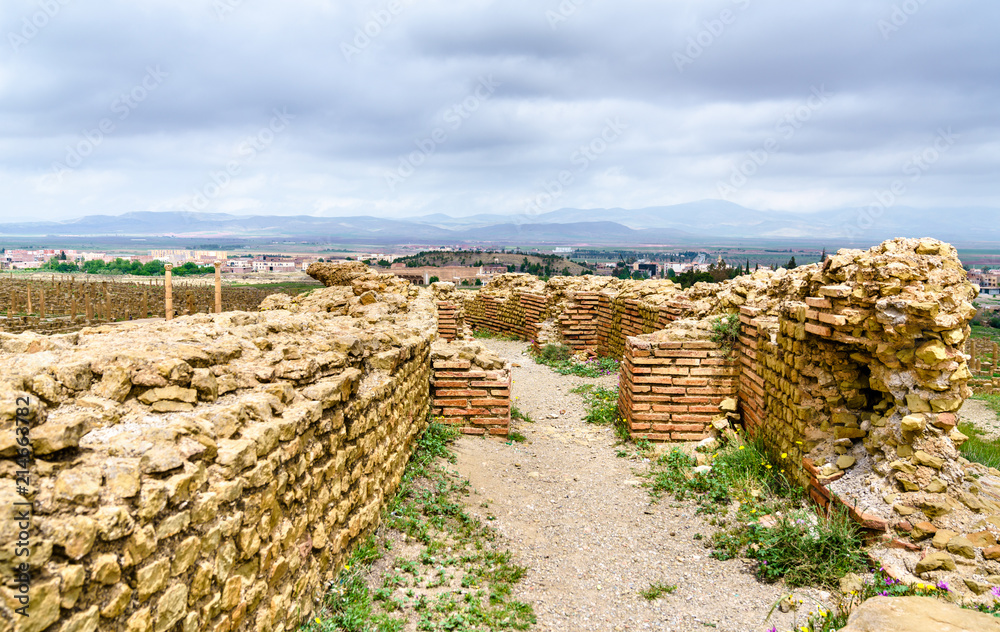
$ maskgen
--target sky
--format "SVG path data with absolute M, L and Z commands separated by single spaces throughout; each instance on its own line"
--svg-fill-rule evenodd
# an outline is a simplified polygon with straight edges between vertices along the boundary
M 369 215 L 392 218 L 428 214 L 535 214 L 562 208 L 637 208 L 720 198 L 753 208 L 801 212 L 866 206 L 880 199 L 918 208 L 1000 207 L 1000 37 L 1000 3 L 984 0 L 808 1 L 766 0 L 328 0 L 101 0 L 2 0 L 0 21 L 0 222 L 56 220 L 135 211 L 188 211 L 242 214 Z

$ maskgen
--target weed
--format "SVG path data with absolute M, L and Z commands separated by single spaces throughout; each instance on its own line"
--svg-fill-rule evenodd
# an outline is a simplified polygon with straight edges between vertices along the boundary
M 616 359 L 609 357 L 597 357 L 582 361 L 573 358 L 572 351 L 569 346 L 558 344 L 548 344 L 535 354 L 534 358 L 537 363 L 549 366 L 558 373 L 564 375 L 575 375 L 580 377 L 593 378 L 616 374 L 619 369 L 620 364 Z
M 473 337 L 477 339 L 494 339 L 504 341 L 520 341 L 522 338 L 509 334 L 503 333 L 496 333 L 486 329 L 475 329 L 473 332 Z
M 740 333 L 740 322 L 738 314 L 729 314 L 720 316 L 713 320 L 712 325 L 711 341 L 717 343 L 725 351 L 727 356 L 731 355 Z
M 646 589 L 640 591 L 640 595 L 646 599 L 651 601 L 659 598 L 662 596 L 672 594 L 676 591 L 678 585 L 668 585 L 663 582 L 654 582 Z
M 584 418 L 586 422 L 601 425 L 614 425 L 618 418 L 618 387 L 609 388 L 605 387 L 596 386 L 586 389 L 573 390 L 582 394 L 588 410 Z
M 508 434 L 508 439 L 513 442 L 522 443 L 526 442 L 526 437 L 522 433 L 515 431 L 510 431 Z
M 707 471 L 694 472 L 695 459 L 676 449 L 659 457 L 650 467 L 645 484 L 654 500 L 668 493 L 678 500 L 693 500 L 698 506 L 697 513 L 710 513 L 720 529 L 711 536 L 712 558 L 727 559 L 743 555 L 759 560 L 757 572 L 761 580 L 772 581 L 782 578 L 791 586 L 810 584 L 834 585 L 845 573 L 865 569 L 861 538 L 853 522 L 839 512 L 818 519 L 813 509 L 804 507 L 804 497 L 801 490 L 789 482 L 779 464 L 770 461 L 759 443 L 726 445 L 708 458 L 712 468 Z M 777 525 L 766 529 L 756 520 L 764 514 L 775 516 Z M 735 521 L 726 519 L 732 509 L 736 511 Z
M 325 620 L 318 617 L 300 632 L 398 632 L 411 620 L 422 630 L 524 630 L 536 621 L 532 607 L 512 598 L 511 584 L 520 580 L 527 570 L 513 563 L 510 552 L 496 549 L 496 533 L 466 512 L 460 500 L 469 494 L 470 483 L 444 468 L 437 459 L 454 463 L 455 457 L 449 446 L 459 433 L 452 428 L 433 421 L 419 438 L 396 495 L 389 503 L 382 521 L 385 527 L 414 539 L 423 546 L 416 560 L 398 556 L 382 577 L 370 587 L 365 578 L 375 562 L 384 555 L 390 541 L 383 535 L 372 536 L 357 547 L 331 587 L 326 599 Z M 413 589 L 421 587 L 445 590 L 436 597 L 419 594 Z M 446 587 L 452 578 L 460 578 L 461 589 L 450 590 Z
M 534 423 L 534 421 L 529 414 L 522 411 L 516 406 L 512 406 L 511 411 L 511 418 L 517 420 L 523 421 L 527 423 Z
M 758 548 L 752 551 L 752 556 L 760 561 L 758 576 L 767 581 L 774 581 L 783 578 L 789 586 L 817 585 L 836 586 L 837 580 L 849 572 L 863 571 L 867 568 L 862 549 L 862 540 L 857 526 L 844 511 L 835 510 L 823 519 L 815 520 L 815 514 L 804 515 L 807 509 L 790 515 L 779 516 L 777 525 L 772 528 L 756 530 Z

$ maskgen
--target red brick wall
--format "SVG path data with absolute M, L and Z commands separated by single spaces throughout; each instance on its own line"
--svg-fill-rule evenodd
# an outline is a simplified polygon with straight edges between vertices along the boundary
M 451 341 L 462 337 L 463 322 L 463 318 L 461 306 L 451 302 L 445 301 L 437 301 L 437 315 L 438 333 L 440 337 L 446 340 Z
M 434 360 L 433 365 L 433 377 L 431 383 L 432 415 L 443 423 L 458 426 L 464 434 L 486 434 L 507 436 L 510 425 L 510 395 L 511 377 L 508 369 L 484 370 L 473 366 L 470 360 L 458 360 L 450 361 Z
M 620 376 L 619 395 L 619 411 L 633 438 L 655 441 L 701 440 L 709 435 L 708 428 L 712 419 L 721 414 L 720 405 L 723 399 L 737 396 L 738 362 L 727 357 L 718 344 L 708 341 L 657 341 L 641 336 L 627 338 Z

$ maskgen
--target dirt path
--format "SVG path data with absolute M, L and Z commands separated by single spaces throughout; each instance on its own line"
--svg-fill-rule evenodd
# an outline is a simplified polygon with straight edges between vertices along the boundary
M 959 412 L 959 416 L 962 421 L 967 421 L 983 431 L 985 438 L 989 438 L 996 439 L 1000 438 L 1000 416 L 995 412 L 982 400 L 969 399 L 964 402 L 962 407 Z
M 694 505 L 666 499 L 652 506 L 638 476 L 647 466 L 637 460 L 615 456 L 619 449 L 612 429 L 585 423 L 583 399 L 569 390 L 582 383 L 616 384 L 617 376 L 595 380 L 559 375 L 522 354 L 527 344 L 489 340 L 485 343 L 495 352 L 521 366 L 513 369 L 515 405 L 535 419 L 533 424 L 518 422 L 515 428 L 527 437 L 527 443 L 509 444 L 467 436 L 457 443 L 458 471 L 472 482 L 475 492 L 470 498 L 470 511 L 489 522 L 505 536 L 520 563 L 530 568 L 526 579 L 518 586 L 519 598 L 534 604 L 538 619 L 537 630 L 589 630 L 598 631 L 649 630 L 690 631 L 712 629 L 730 632 L 765 631 L 775 624 L 780 631 L 793 627 L 795 613 L 777 614 L 765 625 L 768 610 L 788 591 L 780 585 L 760 584 L 753 576 L 751 564 L 743 560 L 717 561 L 704 546 L 714 529 L 705 518 L 694 516 Z M 638 594 L 656 581 L 678 586 L 675 593 L 650 602 Z M 825 597 L 819 590 L 796 591 L 797 596 Z M 799 622 L 811 608 L 807 606 L 799 612 Z

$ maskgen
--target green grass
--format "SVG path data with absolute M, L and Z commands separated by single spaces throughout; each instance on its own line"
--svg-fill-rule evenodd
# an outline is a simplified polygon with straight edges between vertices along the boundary
M 529 414 L 522 411 L 516 406 L 512 406 L 511 411 L 511 415 L 512 419 L 523 421 L 527 423 L 534 423 L 534 421 Z
M 974 394 L 971 398 L 983 401 L 986 403 L 987 407 L 994 411 L 1000 417 L 1000 395 L 996 394 Z
M 971 325 L 971 338 L 983 338 L 992 340 L 992 341 L 1000 343 L 1000 329 L 996 329 L 988 326 L 978 325 Z
M 523 340 L 519 337 L 514 335 L 501 333 L 495 333 L 486 329 L 475 329 L 473 332 L 473 337 L 477 339 L 493 339 L 505 341 L 518 341 Z
M 629 431 L 618 411 L 618 387 L 605 387 L 586 384 L 572 388 L 571 392 L 581 394 L 584 400 L 587 411 L 584 420 L 589 423 L 600 425 L 609 425 L 613 427 L 620 442 L 627 443 L 630 439 Z
M 508 440 L 513 442 L 522 443 L 526 442 L 527 440 L 526 436 L 519 432 L 515 431 L 510 431 L 508 434 Z
M 663 582 L 654 582 L 646 589 L 640 591 L 640 595 L 647 600 L 651 601 L 659 598 L 665 595 L 669 595 L 674 593 L 678 586 L 676 585 L 669 585 Z
M 711 341 L 717 343 L 725 351 L 727 356 L 731 354 L 738 340 L 740 329 L 740 324 L 739 315 L 734 313 L 720 316 L 713 320 L 712 325 Z
M 834 513 L 829 516 L 817 516 L 814 507 L 808 505 L 802 490 L 790 482 L 783 467 L 784 458 L 770 459 L 759 443 L 733 442 L 707 457 L 712 469 L 703 473 L 694 473 L 696 459 L 676 448 L 652 462 L 645 485 L 655 501 L 667 493 L 678 500 L 691 500 L 698 506 L 696 513 L 711 515 L 710 523 L 722 527 L 711 536 L 712 556 L 722 560 L 742 556 L 757 560 L 757 576 L 763 581 L 784 580 L 789 586 L 812 585 L 836 586 L 837 580 L 846 573 L 866 569 L 860 533 L 848 517 Z M 777 525 L 767 528 L 758 519 L 765 515 L 775 516 Z
M 528 571 L 515 563 L 510 553 L 500 548 L 496 533 L 466 512 L 462 499 L 470 493 L 470 483 L 442 465 L 456 461 L 449 444 L 460 434 L 454 428 L 432 422 L 420 437 L 397 492 L 383 514 L 382 527 L 355 549 L 342 571 L 332 583 L 321 613 L 301 628 L 301 632 L 399 632 L 410 623 L 420 630 L 525 630 L 536 621 L 531 605 L 512 598 L 513 587 Z M 392 553 L 393 537 L 414 541 L 420 546 L 416 559 L 398 555 L 377 578 L 372 567 Z M 448 588 L 455 579 L 459 586 Z
M 564 375 L 574 375 L 587 378 L 595 378 L 610 375 L 617 374 L 620 364 L 618 360 L 610 357 L 597 357 L 582 361 L 575 359 L 572 354 L 572 350 L 568 346 L 559 344 L 547 344 L 533 356 L 536 363 L 548 366 L 558 373 Z
M 983 438 L 983 431 L 969 422 L 961 422 L 958 426 L 959 431 L 969 437 L 959 449 L 960 454 L 970 461 L 994 468 L 1000 469 L 1000 442 L 994 439 L 988 440 Z M 1000 396 L 995 395 L 975 396 L 976 399 L 987 399 L 988 405 L 995 410 L 1000 406 Z

